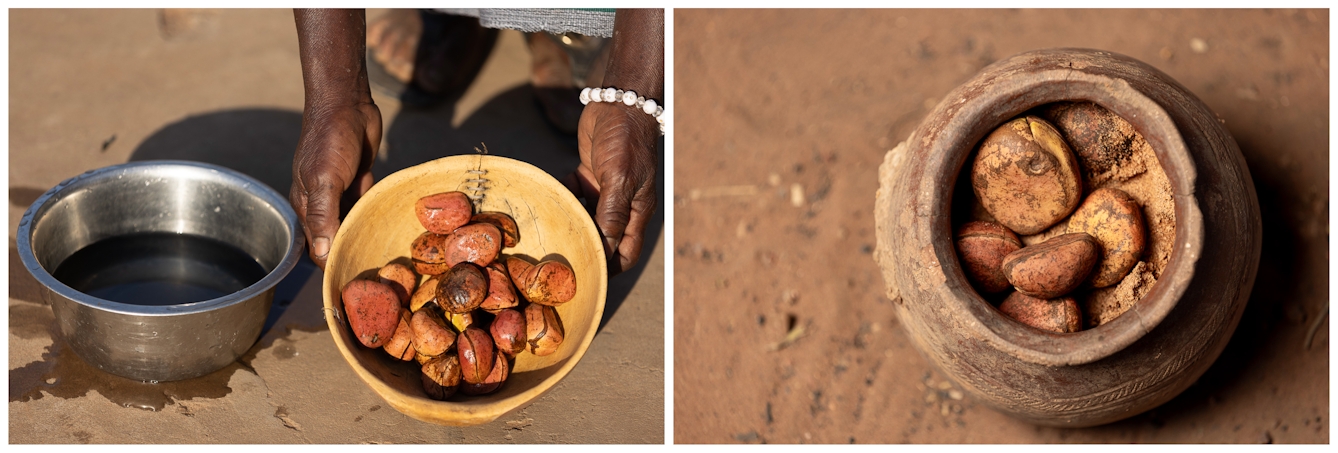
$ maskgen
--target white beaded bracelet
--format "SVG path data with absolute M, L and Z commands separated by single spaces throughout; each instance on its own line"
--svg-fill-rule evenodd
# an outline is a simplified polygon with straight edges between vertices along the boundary
M 665 135 L 665 124 L 664 107 L 658 105 L 654 99 L 647 99 L 631 91 L 623 91 L 612 87 L 602 88 L 593 88 L 587 87 L 580 93 L 580 100 L 584 106 L 591 102 L 621 102 L 628 106 L 634 106 L 656 119 L 659 124 L 660 135 Z

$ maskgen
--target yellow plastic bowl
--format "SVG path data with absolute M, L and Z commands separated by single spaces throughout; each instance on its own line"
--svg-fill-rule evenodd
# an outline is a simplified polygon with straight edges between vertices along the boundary
M 575 197 L 553 177 L 529 164 L 508 158 L 486 155 L 462 155 L 442 158 L 391 174 L 373 186 L 354 206 L 339 229 L 328 258 L 322 285 L 327 322 L 338 350 L 362 380 L 392 407 L 415 419 L 442 425 L 465 426 L 487 423 L 534 400 L 567 375 L 585 353 L 596 332 L 604 308 L 607 289 L 607 274 L 602 243 L 593 221 Z M 557 308 L 566 336 L 556 353 L 540 357 L 524 351 L 516 357 L 511 375 L 498 392 L 480 396 L 453 396 L 449 402 L 427 398 L 420 380 L 420 368 L 416 361 L 403 362 L 394 359 L 382 349 L 368 349 L 357 342 L 345 320 L 340 294 L 343 285 L 369 270 L 373 271 L 395 259 L 409 256 L 411 242 L 426 230 L 417 220 L 413 205 L 422 196 L 455 190 L 483 196 L 475 201 L 476 211 L 500 211 L 511 215 L 518 224 L 520 239 L 516 247 L 504 249 L 503 254 L 528 256 L 534 261 L 557 253 L 568 261 L 578 278 L 575 298 Z

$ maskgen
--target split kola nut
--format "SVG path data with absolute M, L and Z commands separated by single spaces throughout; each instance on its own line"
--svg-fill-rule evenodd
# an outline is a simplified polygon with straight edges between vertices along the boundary
M 1127 193 L 1111 188 L 1094 189 L 1084 200 L 1080 162 L 1059 131 L 1040 117 L 1027 116 L 1009 121 L 989 134 L 980 144 L 970 172 L 972 188 L 981 205 L 997 222 L 977 221 L 965 223 L 956 230 L 955 241 L 967 280 L 982 294 L 994 294 L 1016 289 L 999 305 L 1000 312 L 1033 328 L 1056 333 L 1078 332 L 1083 316 L 1071 293 L 1084 286 L 1098 288 L 1116 284 L 1133 268 L 1146 245 L 1146 232 L 1139 205 Z M 1067 233 L 1024 248 L 1018 236 L 1042 233 L 1068 218 Z

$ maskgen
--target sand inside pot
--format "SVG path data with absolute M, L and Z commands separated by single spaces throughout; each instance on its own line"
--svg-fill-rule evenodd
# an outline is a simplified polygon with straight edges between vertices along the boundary
M 1147 245 L 1135 266 L 1118 284 L 1103 288 L 1081 288 L 1072 294 L 1084 312 L 1084 328 L 1092 328 L 1114 319 L 1132 307 L 1149 292 L 1167 265 L 1174 241 L 1176 221 L 1170 183 L 1151 146 L 1130 124 L 1102 107 L 1089 102 L 1064 102 L 1044 105 L 1029 112 L 1050 121 L 1060 132 L 1077 156 L 1082 175 L 1084 196 L 1099 188 L 1115 188 L 1128 193 L 1141 207 L 1148 234 Z M 954 203 L 966 203 L 970 208 L 966 220 L 994 220 L 975 198 L 969 184 L 969 177 L 960 177 Z M 1035 244 L 1067 231 L 1068 222 L 1067 217 L 1044 232 L 1020 237 L 1025 245 Z M 963 169 L 963 176 L 969 176 L 969 165 Z

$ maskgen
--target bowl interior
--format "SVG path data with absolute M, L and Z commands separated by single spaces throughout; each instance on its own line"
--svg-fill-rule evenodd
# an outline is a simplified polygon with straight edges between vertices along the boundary
M 402 170 L 383 179 L 358 201 L 341 225 L 327 261 L 323 289 L 327 318 L 336 345 L 357 374 L 380 396 L 399 411 L 420 420 L 447 425 L 474 425 L 488 422 L 538 397 L 568 373 L 587 349 L 595 333 L 603 311 L 608 284 L 602 243 L 591 218 L 573 195 L 554 178 L 534 166 L 508 158 L 484 155 L 450 156 Z M 425 230 L 415 217 L 414 204 L 422 196 L 457 190 L 482 196 L 475 201 L 476 211 L 500 211 L 513 216 L 519 228 L 520 239 L 516 246 L 502 250 L 504 254 L 530 257 L 531 261 L 559 256 L 569 263 L 577 275 L 577 293 L 573 299 L 556 308 L 567 334 L 556 353 L 541 357 L 523 351 L 515 360 L 512 374 L 497 393 L 479 396 L 455 396 L 449 401 L 433 401 L 423 392 L 418 363 L 397 361 L 380 349 L 368 349 L 357 342 L 344 320 L 340 289 L 361 274 L 410 255 L 410 243 Z

